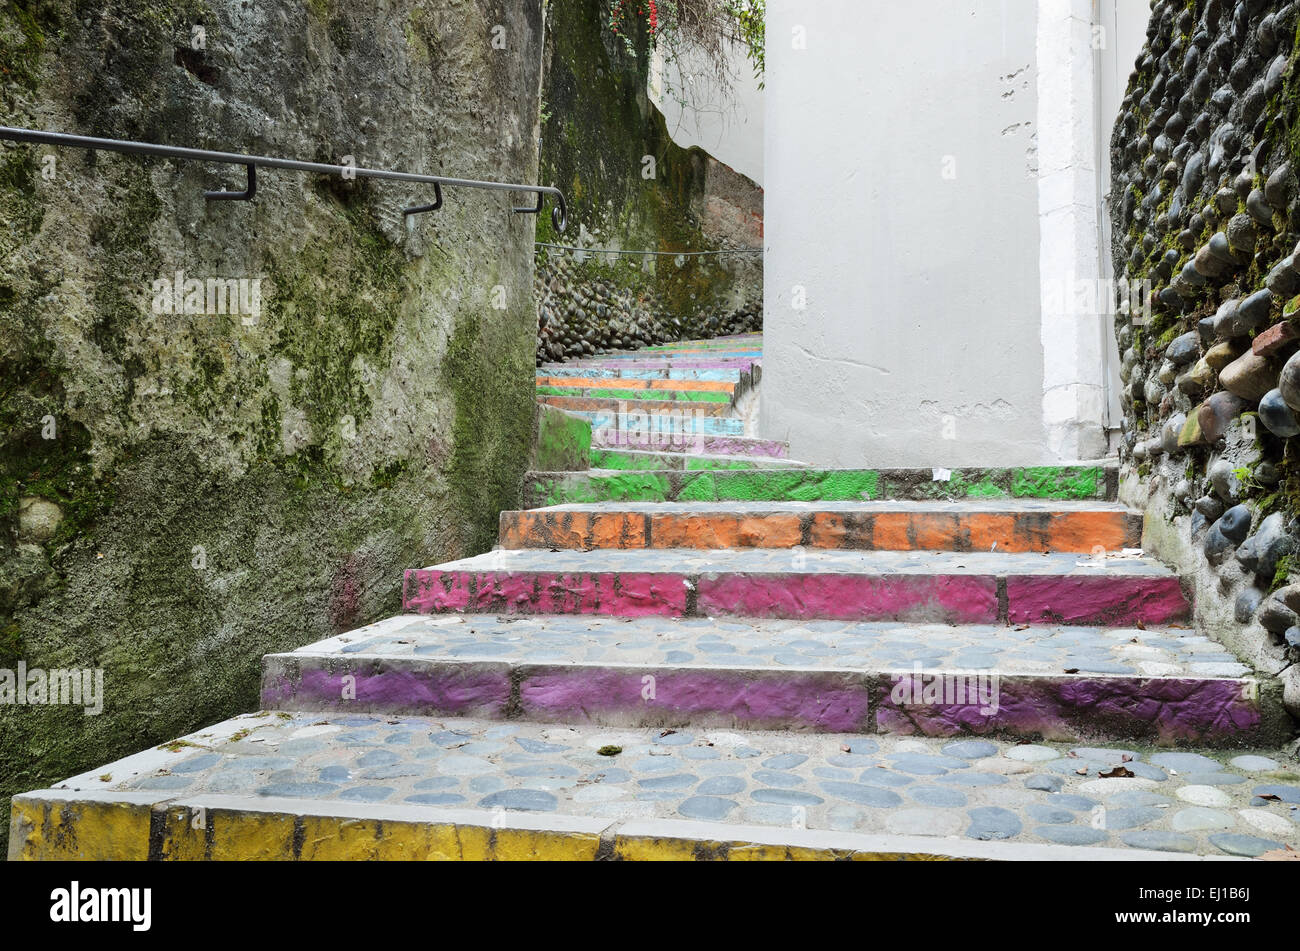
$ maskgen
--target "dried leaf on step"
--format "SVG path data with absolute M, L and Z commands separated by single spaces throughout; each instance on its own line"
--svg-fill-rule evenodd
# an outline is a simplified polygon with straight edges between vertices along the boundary
M 1121 765 L 1115 767 L 1109 771 L 1099 771 L 1098 776 L 1102 778 L 1130 778 L 1135 776 L 1134 772 Z
M 1300 852 L 1297 852 L 1289 846 L 1284 846 L 1284 848 L 1272 850 L 1266 852 L 1257 857 L 1261 860 L 1270 861 L 1300 861 Z

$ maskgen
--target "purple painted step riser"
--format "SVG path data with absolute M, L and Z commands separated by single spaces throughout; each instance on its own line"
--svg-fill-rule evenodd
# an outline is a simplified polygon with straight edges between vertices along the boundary
M 1177 577 L 1028 575 L 1003 578 L 985 575 L 862 575 L 821 573 L 687 575 L 673 572 L 646 572 L 569 574 L 537 572 L 474 572 L 409 569 L 404 578 L 403 609 L 420 613 L 454 612 L 636 616 L 737 616 L 796 619 L 923 621 L 933 623 L 1045 623 L 1103 625 L 1164 624 L 1186 620 L 1190 609 Z
M 937 681 L 934 674 L 846 671 L 523 665 L 490 662 L 273 655 L 268 657 L 262 692 L 262 709 L 478 717 L 621 727 L 691 727 L 948 736 L 1004 734 L 1066 741 L 1092 738 L 1148 739 L 1159 743 L 1244 744 L 1268 727 L 1258 702 L 1237 681 L 1188 678 L 1004 676 L 966 672 Z

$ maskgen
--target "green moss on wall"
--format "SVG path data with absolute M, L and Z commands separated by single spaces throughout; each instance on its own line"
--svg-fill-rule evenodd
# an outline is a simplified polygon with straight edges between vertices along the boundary
M 604 4 L 598 0 L 578 0 L 552 6 L 548 24 L 549 58 L 544 97 L 552 117 L 543 133 L 540 179 L 561 186 L 569 197 L 570 230 L 557 236 L 547 216 L 538 216 L 537 241 L 570 244 L 576 225 L 584 226 L 597 243 L 608 242 L 622 248 L 667 252 L 717 249 L 721 244 L 708 233 L 698 215 L 705 196 L 710 157 L 699 148 L 684 149 L 672 141 L 664 117 L 648 99 L 645 89 L 649 59 L 642 36 L 631 51 L 605 28 Z M 640 259 L 598 257 L 575 265 L 580 282 L 611 281 L 621 288 L 649 296 L 668 313 L 683 320 L 683 333 L 704 332 L 693 319 L 697 314 L 725 314 L 739 305 L 761 308 L 761 271 L 731 269 L 714 256 L 661 257 L 647 270 Z
M 396 227 L 390 197 L 357 182 L 341 187 L 289 173 L 267 175 L 255 203 L 203 203 L 200 191 L 238 174 L 157 159 L 59 150 L 57 181 L 41 179 L 44 148 L 0 146 L 0 556 L 0 661 L 105 669 L 106 707 L 98 718 L 65 708 L 0 709 L 0 855 L 7 830 L 7 798 L 257 706 L 260 659 L 400 611 L 401 569 L 490 549 L 501 508 L 515 508 L 532 436 L 535 309 L 525 293 L 506 310 L 484 309 L 472 290 L 484 282 L 527 288 L 533 273 L 525 218 L 485 216 L 472 196 L 420 230 Z M 366 25 L 382 13 L 374 4 L 314 0 L 282 4 L 289 41 L 241 49 L 236 70 L 222 33 L 257 12 L 238 0 L 0 1 L 0 103 L 25 102 L 22 124 L 118 137 L 293 154 L 292 136 L 276 136 L 310 102 L 313 148 L 327 156 L 357 136 L 356 92 L 382 70 L 365 105 L 394 136 L 374 136 L 373 165 L 407 167 L 426 146 L 409 132 L 436 112 L 431 141 L 522 181 L 536 174 L 531 142 L 503 151 L 452 111 L 462 105 L 514 129 L 531 127 L 540 4 L 388 2 L 382 12 L 412 23 L 468 16 L 530 39 L 499 55 L 475 39 L 437 32 L 438 54 L 482 76 L 469 97 L 431 76 L 430 38 L 419 56 Z M 158 315 L 150 309 L 150 283 L 176 267 L 193 277 L 263 277 L 263 312 L 253 327 L 236 315 Z M 63 518 L 52 538 L 19 536 L 17 511 L 26 496 L 55 502 Z M 172 56 L 196 22 L 208 30 L 207 79 Z M 347 440 L 344 419 L 365 437 Z M 284 435 L 301 420 L 301 439 Z

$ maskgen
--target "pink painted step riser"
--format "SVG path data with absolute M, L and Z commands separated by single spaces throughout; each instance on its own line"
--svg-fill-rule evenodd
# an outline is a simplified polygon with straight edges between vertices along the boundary
M 421 613 L 465 612 L 539 614 L 594 614 L 620 616 L 740 616 L 797 619 L 860 620 L 912 620 L 945 623 L 1056 623 L 1088 625 L 1163 624 L 1187 619 L 1190 609 L 1176 577 L 1138 577 L 1013 576 L 1002 582 L 992 575 L 935 575 L 755 574 L 690 576 L 678 573 L 650 573 L 444 572 L 434 569 L 410 569 L 404 577 L 404 609 Z M 999 586 L 1006 608 L 1000 610 Z

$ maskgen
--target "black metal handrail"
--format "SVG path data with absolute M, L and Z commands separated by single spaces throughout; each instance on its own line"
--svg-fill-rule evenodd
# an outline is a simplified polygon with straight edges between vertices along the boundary
M 243 191 L 207 191 L 204 196 L 210 200 L 252 200 L 256 193 L 258 167 L 313 173 L 429 184 L 434 186 L 435 202 L 402 209 L 404 216 L 436 210 L 442 206 L 442 186 L 536 193 L 537 206 L 512 207 L 515 213 L 537 214 L 543 210 L 546 195 L 554 199 L 551 215 L 552 222 L 557 232 L 563 232 L 567 224 L 566 202 L 560 189 L 546 186 L 474 180 L 346 165 L 334 165 L 274 157 L 214 151 L 124 140 L 109 139 L 4 126 L 0 126 L 0 138 L 20 142 L 173 158 L 187 161 L 246 166 L 248 187 Z

